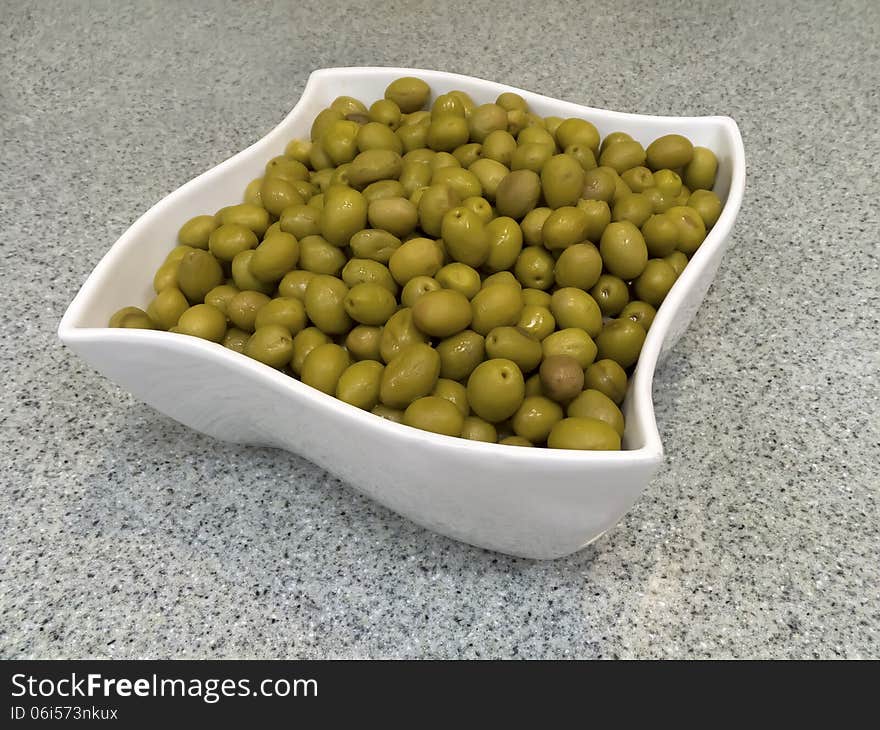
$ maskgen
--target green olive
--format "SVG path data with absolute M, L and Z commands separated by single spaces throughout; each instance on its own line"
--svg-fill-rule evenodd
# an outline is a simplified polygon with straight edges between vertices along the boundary
M 375 201 L 393 198 L 407 198 L 408 194 L 399 180 L 380 180 L 368 185 L 363 189 L 362 194 L 369 207 Z
M 686 255 L 680 251 L 675 251 L 664 257 L 665 261 L 671 265 L 677 276 L 680 276 L 684 270 L 688 262 L 688 259 Z
M 558 421 L 553 427 L 547 439 L 547 444 L 549 448 L 580 450 L 620 450 L 620 437 L 614 429 L 602 421 L 586 418 L 569 417 Z
M 265 165 L 265 178 L 277 178 L 292 183 L 309 179 L 309 170 L 303 162 L 295 159 L 286 155 L 281 155 L 273 158 Z
M 544 358 L 548 358 L 554 355 L 567 355 L 573 357 L 578 363 L 582 370 L 587 368 L 595 359 L 597 352 L 597 346 L 589 335 L 583 330 L 579 328 L 564 328 L 551 334 L 541 342 Z
M 472 311 L 472 329 L 478 333 L 484 336 L 497 326 L 514 326 L 519 319 L 523 306 L 522 292 L 518 287 L 507 285 L 499 285 L 481 289 L 473 298 L 470 303 Z
M 469 133 L 467 120 L 462 116 L 454 114 L 442 114 L 436 117 L 432 116 L 428 129 L 426 142 L 428 148 L 433 150 L 450 152 L 468 141 Z
M 417 399 L 407 406 L 404 415 L 403 421 L 406 425 L 430 432 L 457 437 L 461 435 L 464 418 L 454 404 L 443 398 L 435 396 L 425 396 Z
M 525 380 L 525 397 L 545 395 L 541 381 L 540 373 L 534 373 Z
M 471 323 L 472 313 L 471 304 L 465 296 L 459 292 L 451 289 L 442 289 L 429 292 L 418 298 L 412 308 L 414 324 L 423 332 L 429 336 L 443 338 L 448 337 L 465 329 Z
M 178 288 L 167 288 L 159 292 L 147 307 L 148 318 L 161 329 L 168 330 L 176 326 L 180 317 L 189 307 L 189 303 L 183 293 Z
M 546 441 L 554 425 L 563 419 L 564 414 L 560 405 L 547 397 L 541 396 L 526 397 L 512 418 L 512 426 L 517 435 L 533 443 L 542 443 Z
M 697 211 L 704 223 L 706 229 L 710 229 L 717 221 L 720 216 L 722 208 L 722 203 L 716 194 L 709 190 L 699 189 L 692 192 L 687 201 L 687 206 Z
M 261 184 L 260 191 L 260 202 L 265 209 L 274 216 L 280 216 L 283 210 L 291 206 L 304 204 L 305 202 L 295 187 L 289 182 L 280 178 L 265 178 Z
M 583 145 L 594 153 L 598 153 L 600 138 L 597 128 L 591 123 L 585 120 L 574 118 L 569 118 L 562 122 L 555 130 L 555 136 L 558 143 L 561 148 L 565 148 L 571 145 Z
M 281 231 L 272 235 L 268 235 L 256 249 L 250 261 L 250 271 L 259 280 L 267 283 L 279 281 L 287 273 L 295 267 L 299 259 L 300 247 L 296 238 L 291 234 Z
M 412 344 L 403 348 L 386 366 L 382 376 L 380 388 L 380 399 L 383 404 L 395 408 L 405 408 L 414 401 L 431 393 L 435 386 L 440 372 L 440 357 L 436 350 L 426 344 Z
M 368 207 L 368 219 L 370 226 L 376 229 L 383 229 L 391 233 L 399 238 L 403 238 L 413 232 L 418 224 L 418 210 L 410 201 L 402 197 L 374 200 Z
M 250 338 L 251 334 L 235 327 L 231 327 L 227 331 L 222 342 L 223 346 L 240 354 L 245 354 L 245 349 Z
M 209 249 L 212 255 L 221 261 L 231 262 L 239 252 L 255 248 L 259 241 L 253 231 L 245 226 L 237 224 L 224 224 L 215 229 L 209 236 Z
M 360 126 L 355 122 L 343 119 L 335 121 L 329 125 L 320 138 L 320 146 L 335 167 L 352 161 L 358 153 L 357 137 Z
M 713 189 L 718 167 L 718 160 L 712 151 L 703 147 L 694 147 L 692 158 L 684 170 L 684 182 L 690 189 L 695 191 L 700 189 L 709 190 Z
M 524 242 L 527 246 L 539 246 L 543 245 L 543 226 L 553 212 L 552 209 L 545 207 L 539 207 L 530 211 L 523 219 L 520 224 L 522 235 Z
M 528 246 L 522 250 L 516 261 L 514 269 L 516 278 L 525 287 L 544 290 L 550 289 L 554 282 L 554 275 L 555 261 L 550 253 L 541 246 Z
M 592 337 L 596 337 L 602 329 L 602 313 L 599 306 L 593 297 L 582 289 L 574 287 L 564 287 L 556 290 L 552 295 L 550 309 L 560 329 L 575 327 L 582 329 Z
M 639 299 L 655 307 L 660 305 L 675 282 L 677 276 L 671 265 L 662 259 L 656 258 L 648 261 L 646 267 L 633 283 L 633 291 Z
M 528 106 L 522 96 L 514 92 L 502 92 L 497 98 L 495 103 L 506 111 L 520 110 L 524 112 L 528 110 Z
M 437 273 L 443 264 L 443 254 L 433 240 L 426 238 L 413 238 L 400 246 L 391 256 L 388 265 L 395 280 L 401 285 L 405 285 L 408 281 L 416 276 L 432 276 Z
M 573 287 L 588 290 L 595 285 L 599 278 L 602 268 L 602 258 L 595 246 L 591 243 L 581 243 L 565 248 L 555 263 L 554 273 L 556 284 L 561 287 Z
M 567 408 L 568 417 L 590 418 L 605 422 L 615 430 L 621 438 L 624 433 L 624 418 L 619 408 L 608 396 L 598 390 L 592 389 L 586 389 L 570 402 Z
M 615 316 L 621 312 L 629 300 L 629 291 L 626 283 L 618 277 L 608 274 L 602 274 L 589 292 L 592 297 L 598 304 L 604 316 L 609 317 Z
M 666 168 L 671 169 L 683 167 L 689 164 L 693 157 L 694 149 L 692 144 L 687 138 L 677 134 L 668 134 L 653 141 L 646 150 L 647 158 L 647 166 L 653 170 L 658 170 Z
M 220 284 L 212 289 L 206 294 L 204 299 L 205 303 L 213 306 L 226 315 L 228 302 L 240 291 L 236 286 L 229 284 Z
M 511 417 L 523 402 L 524 397 L 524 381 L 522 373 L 516 364 L 508 359 L 498 358 L 484 361 L 475 368 L 468 378 L 467 387 L 467 395 L 472 411 L 478 416 L 491 423 L 497 423 Z
M 540 391 L 552 400 L 559 402 L 567 402 L 581 392 L 584 382 L 584 372 L 579 359 L 569 354 L 554 354 L 544 358 L 539 371 L 540 383 Z
M 467 378 L 478 364 L 483 361 L 485 354 L 485 341 L 483 336 L 471 330 L 465 330 L 441 341 L 436 348 L 441 360 L 441 376 L 448 379 L 461 380 Z
M 607 147 L 600 153 L 599 162 L 601 166 L 607 166 L 612 168 L 619 174 L 629 169 L 645 165 L 646 151 L 639 142 L 632 140 L 621 140 Z
M 293 139 L 286 145 L 284 153 L 286 157 L 293 159 L 305 165 L 308 163 L 312 144 L 311 141 L 300 139 Z
M 207 251 L 200 249 L 194 249 L 184 255 L 177 266 L 176 273 L 176 284 L 190 302 L 197 303 L 203 302 L 207 293 L 222 283 L 224 279 L 222 268 L 214 256 Z
M 525 305 L 530 305 L 544 307 L 549 309 L 551 301 L 551 296 L 548 292 L 537 289 L 525 288 L 522 291 Z
M 350 288 L 362 283 L 371 283 L 380 285 L 387 289 L 391 294 L 396 296 L 398 292 L 398 287 L 387 267 L 373 260 L 353 258 L 343 268 L 341 276 L 346 285 Z
M 303 204 L 290 206 L 282 211 L 279 224 L 281 230 L 292 235 L 298 239 L 311 235 L 320 235 L 320 224 L 322 212 L 309 205 Z
M 270 325 L 280 325 L 286 327 L 293 337 L 307 326 L 307 318 L 305 308 L 302 302 L 293 298 L 279 297 L 267 302 L 257 311 L 254 325 L 256 329 Z
M 587 217 L 585 238 L 594 243 L 599 241 L 604 230 L 611 221 L 611 210 L 608 203 L 602 200 L 582 199 L 578 201 L 576 207 L 584 212 Z
M 584 210 L 573 206 L 564 206 L 551 212 L 542 226 L 541 237 L 543 245 L 550 250 L 561 250 L 582 242 L 587 238 L 588 216 Z
M 441 288 L 457 291 L 464 295 L 468 300 L 472 299 L 481 288 L 480 273 L 470 266 L 459 262 L 453 262 L 441 268 L 434 277 Z
M 460 206 L 450 210 L 444 215 L 441 225 L 441 234 L 448 253 L 453 260 L 475 267 L 481 266 L 488 259 L 490 239 L 484 223 L 476 213 L 465 207 Z
M 638 166 L 628 169 L 621 173 L 621 179 L 626 183 L 633 193 L 641 193 L 647 188 L 654 186 L 654 176 L 649 168 L 642 166 Z
M 509 168 L 514 153 L 517 147 L 516 139 L 506 130 L 497 130 L 490 133 L 483 141 L 481 154 L 483 158 L 495 161 Z
M 116 311 L 109 321 L 109 328 L 155 329 L 155 324 L 146 312 L 137 307 L 129 306 Z
M 668 255 L 675 249 L 678 239 L 678 227 L 674 218 L 666 213 L 654 214 L 644 222 L 641 229 L 649 255 L 653 257 L 660 257 Z
M 502 179 L 496 191 L 496 207 L 499 215 L 519 220 L 535 207 L 541 194 L 541 178 L 531 170 L 524 169 L 511 172 Z
M 384 98 L 393 101 L 398 107 L 402 113 L 407 114 L 418 111 L 424 107 L 430 95 L 430 87 L 423 80 L 413 77 L 403 77 L 395 80 L 385 89 Z
M 496 104 L 489 103 L 476 107 L 471 114 L 468 120 L 469 136 L 476 142 L 482 143 L 493 131 L 507 130 L 507 110 Z
M 400 138 L 387 125 L 377 122 L 369 122 L 361 126 L 357 132 L 356 143 L 358 149 L 361 153 L 370 150 L 389 150 L 401 155 L 403 148 Z
M 461 201 L 470 197 L 478 197 L 482 196 L 482 187 L 476 175 L 460 167 L 441 167 L 432 172 L 431 185 L 446 185 L 454 191 Z
M 693 255 L 706 237 L 706 227 L 700 214 L 694 209 L 690 207 L 677 205 L 670 208 L 667 213 L 675 223 L 678 234 L 677 249 L 689 256 Z
M 554 331 L 556 326 L 556 321 L 548 306 L 525 303 L 516 326 L 523 331 L 530 337 L 539 342 Z M 527 298 L 524 291 L 524 300 Z
M 526 143 L 524 144 L 519 144 L 516 150 L 511 157 L 510 168 L 512 171 L 521 170 L 530 170 L 536 173 L 540 174 L 544 166 L 554 154 L 555 150 L 553 146 L 541 143 Z
M 403 124 L 394 132 L 401 141 L 404 152 L 407 152 L 425 147 L 427 143 L 428 128 L 428 123 L 418 123 L 414 124 Z
M 219 213 L 219 219 L 220 227 L 232 224 L 236 224 L 248 228 L 258 237 L 262 237 L 270 224 L 269 213 L 262 207 L 246 203 L 225 207 Z
M 572 144 L 563 149 L 564 153 L 574 158 L 581 166 L 585 172 L 597 167 L 597 163 L 594 152 L 589 148 L 581 144 Z
M 302 382 L 329 395 L 336 395 L 339 382 L 343 374 L 351 364 L 349 354 L 341 346 L 331 343 L 323 343 L 313 348 L 304 359 L 301 374 Z
M 302 270 L 294 270 L 285 275 L 278 286 L 279 297 L 294 298 L 302 302 L 305 302 L 305 294 L 309 281 L 317 275 L 313 272 Z
M 455 149 L 452 154 L 458 161 L 462 168 L 467 169 L 474 162 L 482 158 L 480 157 L 482 145 L 475 142 L 471 142 L 460 146 Z
M 622 196 L 615 200 L 612 212 L 612 221 L 628 221 L 634 224 L 635 226 L 640 227 L 653 215 L 653 206 L 650 200 L 645 196 L 639 193 L 630 193 Z
M 255 329 L 257 315 L 260 309 L 271 301 L 267 295 L 256 291 L 246 290 L 238 293 L 227 302 L 226 315 L 235 327 L 244 331 L 252 333 Z
M 624 368 L 632 366 L 637 360 L 646 336 L 645 330 L 638 324 L 629 319 L 616 319 L 607 323 L 596 340 L 599 359 L 612 359 Z
M 361 193 L 353 189 L 339 186 L 331 186 L 326 190 L 321 220 L 321 234 L 323 238 L 333 245 L 340 247 L 348 246 L 352 236 L 366 227 L 367 219 L 367 204 Z
M 349 183 L 354 187 L 360 189 L 370 184 L 378 181 L 399 178 L 402 172 L 403 167 L 400 155 L 397 151 L 389 149 L 369 149 L 358 154 L 354 159 L 348 172 Z
M 330 338 L 324 333 L 316 327 L 308 327 L 293 337 L 293 352 L 291 360 L 291 368 L 295 374 L 301 375 L 303 366 L 306 358 L 315 348 L 321 345 L 331 343 Z
M 628 303 L 620 313 L 620 318 L 627 318 L 641 325 L 647 333 L 653 321 L 656 314 L 656 309 L 645 301 L 633 300 Z
M 357 325 L 347 334 L 344 345 L 355 360 L 372 360 L 381 361 L 380 346 L 383 328 L 377 326 Z
M 470 416 L 464 419 L 461 434 L 461 438 L 489 443 L 496 443 L 497 439 L 497 432 L 494 425 L 476 416 Z
M 550 158 L 543 167 L 541 173 L 541 181 L 544 198 L 550 208 L 556 209 L 565 206 L 574 206 L 580 198 L 583 190 L 585 179 L 585 173 L 579 162 L 572 157 L 563 153 Z
M 626 372 L 616 361 L 608 359 L 600 359 L 591 364 L 584 373 L 584 387 L 601 392 L 618 405 L 622 402 L 626 394 L 627 380 Z
M 523 330 L 512 326 L 501 326 L 493 329 L 487 334 L 485 341 L 485 349 L 489 358 L 503 358 L 513 361 L 518 366 L 522 373 L 528 373 L 538 367 L 543 356 L 543 351 L 540 342 L 533 338 Z
M 481 158 L 471 163 L 468 167 L 468 171 L 476 177 L 482 189 L 484 196 L 491 201 L 496 201 L 497 190 L 501 182 L 510 171 L 506 166 L 494 160 L 486 158 Z
M 350 243 L 351 251 L 355 257 L 363 259 L 370 259 L 383 264 L 388 264 L 392 256 L 401 246 L 401 240 L 385 230 L 377 229 L 364 229 L 352 236 Z
M 492 286 L 501 285 L 511 286 L 519 290 L 522 290 L 522 286 L 513 273 L 509 271 L 500 271 L 492 274 L 484 278 L 480 289 L 486 289 Z
M 654 185 L 663 195 L 669 198 L 675 198 L 681 194 L 682 190 L 682 182 L 681 178 L 675 171 L 668 169 L 660 169 L 653 175 Z
M 353 322 L 347 311 L 345 301 L 350 290 L 341 279 L 327 275 L 318 275 L 311 279 L 306 290 L 305 304 L 306 312 L 310 320 L 325 333 L 333 335 L 346 333 L 353 327 Z
M 213 216 L 207 215 L 201 215 L 190 219 L 180 227 L 178 234 L 178 241 L 181 245 L 185 245 L 201 249 L 207 249 L 210 235 L 217 227 L 218 225 Z
M 420 199 L 418 205 L 419 220 L 421 227 L 426 234 L 437 237 L 441 236 L 441 227 L 443 218 L 447 212 L 460 204 L 462 198 L 449 186 L 444 184 L 432 185 L 425 190 Z
M 329 242 L 320 235 L 312 235 L 300 240 L 300 252 L 298 266 L 302 269 L 317 274 L 337 276 L 346 263 L 346 257 L 343 250 Z
M 409 280 L 403 288 L 401 292 L 400 301 L 404 307 L 413 307 L 415 303 L 420 297 L 429 292 L 440 290 L 444 287 L 434 278 L 426 276 L 416 276 Z
M 613 199 L 616 187 L 616 181 L 614 177 L 610 175 L 607 169 L 596 168 L 584 172 L 584 184 L 581 193 L 581 198 L 589 200 L 599 200 L 609 202 Z
M 648 257 L 647 248 L 643 237 L 639 229 L 632 223 L 628 221 L 618 221 L 608 225 L 602 235 L 599 248 L 600 253 L 606 268 L 611 274 L 625 280 L 635 279 L 645 268 Z
M 381 363 L 367 359 L 355 363 L 347 367 L 338 378 L 335 394 L 337 398 L 356 407 L 366 410 L 371 410 L 379 404 L 379 390 L 384 367 Z
M 269 324 L 256 329 L 245 345 L 244 354 L 274 368 L 281 368 L 289 363 L 293 355 L 293 340 L 290 332 L 285 326 Z
M 397 302 L 393 294 L 385 287 L 379 284 L 368 282 L 356 284 L 348 291 L 344 299 L 344 308 L 350 318 L 359 323 L 376 326 L 385 324 L 397 308 Z
M 442 398 L 452 403 L 460 412 L 463 417 L 467 417 L 471 411 L 467 399 L 467 394 L 466 387 L 457 381 L 440 377 L 438 380 L 431 394 L 431 395 Z
M 514 219 L 506 216 L 501 216 L 490 221 L 485 227 L 489 242 L 489 252 L 485 264 L 486 268 L 493 272 L 497 272 L 509 269 L 513 266 L 522 250 L 523 242 L 523 236 L 521 228 Z
M 383 328 L 380 341 L 380 355 L 382 360 L 387 363 L 395 357 L 407 346 L 413 344 L 423 344 L 429 342 L 429 338 L 415 326 L 411 308 L 403 308 L 391 316 Z

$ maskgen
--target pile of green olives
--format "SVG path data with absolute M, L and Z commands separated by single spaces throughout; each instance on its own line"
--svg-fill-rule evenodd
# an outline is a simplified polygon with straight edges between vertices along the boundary
M 153 328 L 203 338 L 250 357 L 377 416 L 439 434 L 511 445 L 587 450 L 620 450 L 625 422 L 619 406 L 657 309 L 721 213 L 722 203 L 712 191 L 718 164 L 715 154 L 677 134 L 665 135 L 645 146 L 622 131 L 602 137 L 590 120 L 536 116 L 519 94 L 507 92 L 482 105 L 460 90 L 433 97 L 424 80 L 398 78 L 369 106 L 350 96 L 339 97 L 314 118 L 308 139 L 293 139 L 244 190 L 243 202 L 188 220 L 153 280 L 156 295 L 145 310 L 128 306 L 111 316 L 111 327 Z

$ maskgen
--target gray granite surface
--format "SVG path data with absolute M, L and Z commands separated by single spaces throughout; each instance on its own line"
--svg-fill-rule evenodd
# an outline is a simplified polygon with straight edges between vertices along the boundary
M 869 0 L 835 3 L 721 2 L 413 2 L 353 3 L 75 2 L 3 2 L 0 8 L 0 369 L 0 657 L 880 657 L 880 511 L 878 507 L 878 151 L 880 5 Z M 292 107 L 314 67 L 385 64 L 444 69 L 489 78 L 598 107 L 671 115 L 730 114 L 742 128 L 749 163 L 747 192 L 729 254 L 696 320 L 656 377 L 654 397 L 668 461 L 641 499 L 615 530 L 578 555 L 543 564 L 485 552 L 431 534 L 354 494 L 308 462 L 286 453 L 215 444 L 146 408 L 86 367 L 56 341 L 55 329 L 67 303 L 108 246 L 154 201 L 263 135 Z

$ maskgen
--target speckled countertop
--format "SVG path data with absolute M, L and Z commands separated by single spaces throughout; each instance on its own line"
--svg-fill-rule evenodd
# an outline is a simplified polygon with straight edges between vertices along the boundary
M 878 417 L 878 150 L 880 9 L 876 2 L 811 3 L 681 1 L 560 3 L 386 1 L 361 14 L 348 2 L 295 3 L 25 2 L 6 0 L 0 30 L 0 338 L 0 657 L 880 657 L 880 541 Z M 601 541 L 569 559 L 540 563 L 488 553 L 433 535 L 354 494 L 319 469 L 288 453 L 215 444 L 142 406 L 93 372 L 59 344 L 54 333 L 64 308 L 105 250 L 152 202 L 260 137 L 292 108 L 312 68 L 385 64 L 444 69 L 493 79 L 593 106 L 671 115 L 730 114 L 741 124 L 749 163 L 747 192 L 730 251 L 694 323 L 657 375 L 654 393 L 667 462 L 633 510 Z

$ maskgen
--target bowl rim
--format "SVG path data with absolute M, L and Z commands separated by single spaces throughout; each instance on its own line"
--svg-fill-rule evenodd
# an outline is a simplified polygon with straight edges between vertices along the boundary
M 471 76 L 434 70 L 396 67 L 335 67 L 315 70 L 309 76 L 300 97 L 283 119 L 254 143 L 178 187 L 146 210 L 111 246 L 89 274 L 64 313 L 58 327 L 58 336 L 64 344 L 95 343 L 122 345 L 140 343 L 162 349 L 197 351 L 207 358 L 217 358 L 272 387 L 288 391 L 293 397 L 311 399 L 315 405 L 337 410 L 343 418 L 363 419 L 363 425 L 384 430 L 398 442 L 427 444 L 442 448 L 452 448 L 486 458 L 503 454 L 506 459 L 545 462 L 548 467 L 567 465 L 657 463 L 663 458 L 663 447 L 657 426 L 652 395 L 653 377 L 660 351 L 674 317 L 702 272 L 709 264 L 715 249 L 725 245 L 742 202 L 745 184 L 745 156 L 742 138 L 736 122 L 728 116 L 705 116 L 695 117 L 646 115 L 595 108 Z M 640 424 L 644 443 L 640 448 L 615 451 L 581 451 L 522 447 L 480 442 L 423 431 L 384 419 L 335 398 L 281 372 L 217 344 L 185 335 L 161 331 L 77 326 L 77 322 L 94 299 L 100 295 L 99 286 L 109 272 L 117 266 L 130 240 L 164 215 L 187 190 L 205 185 L 241 160 L 274 143 L 272 138 L 288 121 L 307 98 L 338 79 L 379 74 L 399 76 L 418 76 L 426 80 L 475 82 L 494 93 L 509 91 L 522 95 L 526 101 L 549 102 L 589 119 L 591 115 L 618 122 L 654 121 L 662 123 L 683 122 L 713 127 L 725 133 L 732 150 L 730 188 L 719 218 L 662 303 L 649 330 L 630 384 L 628 398 L 633 400 L 632 410 Z

